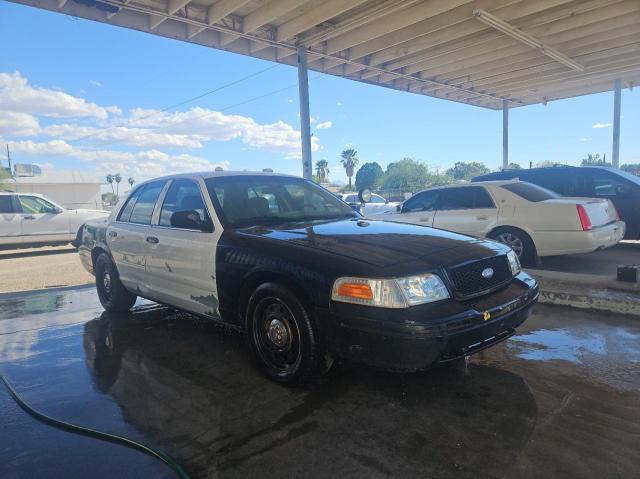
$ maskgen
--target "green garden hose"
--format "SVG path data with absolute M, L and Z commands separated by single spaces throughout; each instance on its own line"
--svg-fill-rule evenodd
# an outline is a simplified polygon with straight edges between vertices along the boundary
M 0 374 L 0 378 L 7 388 L 10 394 L 22 409 L 29 414 L 39 420 L 51 426 L 70 432 L 121 445 L 143 452 L 160 460 L 173 470 L 180 479 L 190 479 L 190 476 L 185 472 L 181 466 L 165 453 L 159 449 L 145 445 L 124 437 L 83 427 L 52 418 L 38 411 L 30 406 L 22 399 L 4 376 Z

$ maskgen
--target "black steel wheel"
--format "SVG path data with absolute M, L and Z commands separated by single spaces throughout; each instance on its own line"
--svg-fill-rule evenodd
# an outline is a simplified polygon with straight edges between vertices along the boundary
M 135 303 L 137 296 L 126 289 L 121 283 L 115 266 L 107 254 L 103 253 L 97 257 L 94 266 L 94 272 L 96 280 L 96 288 L 98 295 L 100 301 L 105 310 L 112 312 L 124 312 L 129 310 Z
M 251 296 L 247 310 L 247 331 L 251 348 L 260 366 L 269 378 L 282 383 L 295 383 L 307 381 L 323 374 L 330 366 L 330 360 L 324 348 L 311 319 L 302 303 L 288 288 L 278 284 L 267 283 L 258 287 Z

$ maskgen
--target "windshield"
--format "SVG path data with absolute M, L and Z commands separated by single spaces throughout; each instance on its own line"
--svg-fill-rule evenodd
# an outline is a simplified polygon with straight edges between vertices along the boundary
M 255 225 L 275 224 L 283 222 L 295 222 L 358 217 L 359 215 L 346 204 L 324 188 L 302 179 L 293 177 L 248 175 L 212 178 L 205 180 L 213 204 L 226 227 L 243 227 Z
M 609 170 L 616 174 L 632 182 L 637 185 L 640 185 L 640 177 L 632 174 L 623 170 Z
M 540 186 L 525 182 L 515 182 L 507 184 L 501 186 L 502 188 L 511 192 L 530 202 L 538 202 L 553 199 L 560 198 L 560 195 Z

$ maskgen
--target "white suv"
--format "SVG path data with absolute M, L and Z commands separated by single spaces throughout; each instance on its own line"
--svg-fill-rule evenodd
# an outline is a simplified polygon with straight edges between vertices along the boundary
M 105 218 L 109 215 L 109 211 L 80 209 L 66 209 L 39 194 L 29 193 L 0 192 L 0 246 L 24 247 L 29 246 L 72 243 L 76 247 L 79 233 L 83 224 L 89 220 Z

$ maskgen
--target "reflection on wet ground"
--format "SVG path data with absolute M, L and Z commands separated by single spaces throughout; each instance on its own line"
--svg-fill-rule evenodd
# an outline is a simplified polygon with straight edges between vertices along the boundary
M 515 338 L 473 357 L 468 367 L 447 367 L 414 374 L 391 374 L 350 364 L 338 364 L 321 383 L 309 388 L 285 388 L 265 380 L 253 364 L 242 337 L 203 320 L 148 303 L 140 303 L 133 315 L 117 316 L 103 314 L 91 289 L 0 300 L 0 369 L 31 404 L 49 414 L 79 424 L 125 435 L 162 448 L 174 456 L 194 477 L 496 477 L 638 477 L 640 426 L 640 321 L 540 306 Z M 0 477 L 83 477 L 88 469 L 94 477 L 171 477 L 165 467 L 137 453 L 46 428 L 26 415 L 0 390 L 0 413 L 9 420 L 0 425 Z

